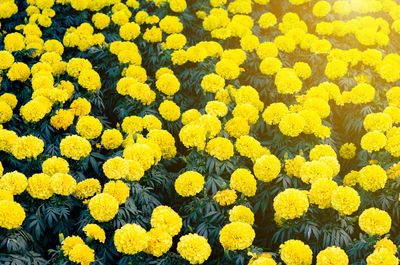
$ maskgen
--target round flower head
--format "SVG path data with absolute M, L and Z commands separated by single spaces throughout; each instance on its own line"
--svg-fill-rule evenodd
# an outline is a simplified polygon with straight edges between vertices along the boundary
M 338 265 L 346 265 L 350 262 L 349 261 L 348 257 L 344 250 L 343 250 L 339 247 L 333 246 L 325 249 L 319 252 L 317 256 L 317 260 L 316 264 L 319 265 L 337 264 Z
M 297 264 L 306 265 L 311 265 L 312 263 L 313 255 L 312 251 L 310 247 L 299 240 L 295 240 L 291 239 L 280 245 L 279 250 L 280 255 L 282 260 L 288 265 L 299 265 Z
M 224 249 L 233 251 L 246 249 L 247 247 L 251 246 L 255 237 L 255 233 L 253 229 L 249 224 L 241 222 L 234 222 L 224 226 L 221 230 L 219 236 L 219 240 Z
M 175 189 L 179 195 L 186 197 L 189 196 L 193 196 L 200 192 L 203 189 L 205 181 L 203 176 L 199 173 L 192 171 L 187 171 L 179 176 L 176 180 L 175 183 Z
M 107 222 L 113 219 L 117 213 L 118 211 L 118 202 L 114 197 L 110 195 L 105 193 L 101 193 L 94 196 L 89 202 L 88 207 L 90 211 L 90 213 L 94 219 L 100 222 Z
M 87 237 L 92 238 L 99 241 L 99 242 L 103 243 L 105 242 L 106 236 L 104 231 L 101 227 L 96 224 L 87 224 L 83 229 Z
M 115 232 L 114 239 L 114 243 L 118 252 L 125 254 L 133 255 L 144 250 L 148 244 L 148 236 L 145 229 L 140 226 L 136 224 L 127 224 L 118 229 Z
M 370 208 L 363 211 L 363 212 L 359 217 L 359 225 L 362 231 L 363 231 L 369 234 L 382 236 L 390 231 L 392 222 L 391 218 L 387 212 L 376 208 Z
M 185 259 L 189 261 L 191 265 L 192 264 L 201 264 L 205 262 L 209 257 L 211 253 L 211 248 L 206 238 L 203 237 L 196 234 L 188 234 L 181 237 L 178 243 L 177 248 L 178 253 Z
M 182 218 L 171 208 L 167 206 L 157 206 L 153 211 L 151 217 L 151 226 L 154 228 L 161 228 L 168 232 L 171 236 L 175 236 L 176 235 L 180 232 L 182 225 Z
M 172 236 L 167 232 L 161 228 L 152 228 L 147 232 L 148 240 L 148 244 L 146 249 L 144 249 L 144 252 L 152 255 L 156 257 L 160 257 L 170 249 L 172 245 Z
M 7 200 L 0 200 L 0 227 L 7 229 L 12 229 L 20 227 L 25 219 L 25 213 L 24 209 L 19 203 Z

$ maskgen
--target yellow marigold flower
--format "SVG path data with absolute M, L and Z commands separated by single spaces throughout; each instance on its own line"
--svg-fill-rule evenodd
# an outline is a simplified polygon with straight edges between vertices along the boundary
M 298 77 L 296 74 L 295 70 L 294 70 L 290 68 L 281 68 L 277 73 L 275 77 L 275 83 L 277 87 L 278 93 L 283 94 L 293 94 L 297 93 L 301 90 L 302 86 L 302 82 Z
M 179 91 L 180 87 L 180 83 L 178 79 L 177 79 L 175 75 L 166 73 L 160 76 L 156 82 L 156 85 L 157 89 L 165 94 L 170 96 L 173 95 Z
M 143 129 L 143 121 L 142 117 L 136 116 L 129 116 L 124 118 L 122 124 L 121 123 L 122 130 L 126 133 L 130 134 L 138 132 L 141 132 Z
M 109 26 L 110 22 L 110 17 L 108 15 L 101 13 L 95 13 L 92 17 L 92 21 L 94 25 L 96 28 L 101 30 Z
M 235 190 L 244 194 L 245 195 L 250 197 L 255 195 L 257 188 L 257 183 L 255 178 L 251 173 L 249 170 L 243 168 L 239 168 L 232 173 L 230 180 L 230 187 Z
M 59 195 L 68 196 L 72 194 L 75 190 L 77 184 L 75 179 L 70 175 L 65 173 L 56 173 L 50 177 L 50 186 L 54 193 Z
M 347 73 L 348 69 L 348 63 L 344 61 L 338 59 L 334 59 L 334 60 L 328 62 L 325 69 L 325 74 L 330 80 L 334 80 L 338 78 L 342 77 Z
M 160 120 L 157 117 L 153 115 L 145 115 L 143 118 L 143 125 L 145 130 L 146 128 L 149 132 L 153 130 L 161 130 L 162 128 L 162 124 Z
M 234 117 L 225 123 L 224 129 L 231 137 L 238 138 L 249 133 L 250 129 L 250 125 L 249 127 L 247 120 L 245 118 L 238 116 L 239 117 Z
M 308 210 L 309 204 L 307 194 L 307 192 L 291 188 L 288 188 L 280 193 L 274 198 L 273 205 L 276 214 L 282 218 L 287 219 L 292 219 L 300 217 Z M 291 207 L 287 207 L 287 205 L 291 205 Z
M 317 258 L 316 265 L 328 265 L 332 264 L 341 265 L 348 265 L 349 261 L 348 257 L 344 250 L 343 250 L 339 247 L 334 246 L 326 248 L 318 253 Z
M 218 92 L 219 90 L 224 88 L 225 84 L 225 79 L 220 76 L 216 74 L 212 73 L 213 74 L 205 75 L 203 78 L 201 84 L 201 86 L 205 92 L 209 92 L 214 93 Z
M 399 149 L 400 143 L 400 135 L 395 135 L 388 138 L 387 141 L 385 148 L 391 155 L 395 157 L 399 157 L 400 155 L 400 147 Z
M 143 39 L 147 41 L 155 43 L 156 42 L 161 42 L 162 40 L 162 30 L 159 28 L 155 26 L 151 27 L 153 28 L 147 28 L 144 34 L 143 35 Z
M 307 161 L 301 166 L 300 171 L 300 177 L 303 182 L 309 184 L 307 183 L 312 183 L 318 179 L 326 178 L 327 179 L 331 179 L 334 177 L 332 168 L 322 161 Z
M 175 121 L 179 119 L 181 114 L 180 111 L 180 109 L 178 105 L 172 101 L 168 100 L 164 100 L 160 105 L 158 109 L 158 110 L 160 114 L 165 120 L 170 121 Z
M 325 1 L 319 1 L 314 5 L 313 10 L 313 14 L 318 17 L 322 17 L 327 15 L 330 11 L 331 10 L 331 6 L 330 6 L 329 2 Z
M 129 186 L 120 180 L 116 180 L 118 181 L 111 181 L 105 184 L 103 189 L 103 193 L 109 194 L 113 196 L 117 200 L 119 205 L 121 205 L 125 203 L 128 198 L 130 193 L 130 189 Z
M 146 249 L 144 249 L 144 252 L 152 255 L 156 257 L 159 257 L 166 253 L 171 247 L 173 242 L 172 240 L 172 236 L 165 231 L 164 229 L 160 228 L 152 228 L 147 232 L 148 240 L 148 244 Z
M 237 205 L 239 206 L 234 206 L 229 212 L 229 221 L 232 222 L 240 222 L 247 223 L 251 225 L 253 225 L 254 221 L 254 213 L 248 207 L 241 205 Z
M 284 103 L 280 102 L 278 103 L 273 103 L 267 107 L 262 115 L 262 116 L 264 120 L 267 124 L 272 125 L 279 124 L 282 119 L 289 111 L 287 107 Z
M 369 234 L 381 236 L 388 233 L 390 231 L 391 227 L 391 218 L 387 212 L 376 208 L 370 208 L 365 210 L 364 210 L 362 214 L 359 216 L 359 225 L 362 231 L 363 231 Z
M 203 189 L 205 181 L 203 176 L 199 173 L 192 171 L 188 171 L 178 176 L 175 182 L 175 189 L 179 195 L 183 196 L 184 197 L 193 196 L 200 192 Z
M 48 174 L 46 175 L 52 176 L 57 173 L 59 173 L 68 174 L 69 170 L 69 166 L 68 162 L 64 159 L 59 157 L 53 156 L 53 157 L 46 159 L 42 164 L 42 169 L 43 173 Z
M 6 51 L 2 50 L 4 51 L 0 51 L 0 70 L 5 70 L 11 67 L 13 64 L 15 60 L 13 55 L 10 52 Z
M 168 159 L 172 159 L 176 154 L 175 139 L 172 135 L 172 134 L 165 130 L 164 130 L 155 129 L 150 131 L 147 135 L 147 139 L 154 142 L 154 143 L 158 144 L 161 150 L 163 158 Z
M 100 182 L 96 179 L 92 178 L 89 178 L 85 180 L 80 182 L 77 184 L 74 192 L 77 197 L 82 200 L 93 196 L 101 191 L 101 186 Z
M 219 240 L 224 249 L 233 251 L 246 249 L 247 247 L 251 246 L 255 237 L 255 233 L 253 229 L 250 224 L 239 222 L 234 222 L 224 226 L 221 230 L 219 234 Z
M 343 185 L 348 186 L 355 186 L 358 182 L 359 176 L 360 178 L 360 173 L 357 171 L 352 170 L 352 171 L 345 175 L 344 179 L 343 180 Z
M 333 156 L 331 157 L 337 158 L 336 152 L 334 150 L 330 145 L 325 144 L 321 144 L 319 145 L 315 145 L 311 150 L 309 156 L 311 161 L 312 160 L 318 160 L 322 157 L 329 156 Z
M 214 195 L 213 199 L 216 200 L 219 205 L 224 206 L 230 205 L 234 203 L 236 201 L 237 197 L 236 191 L 227 189 L 228 190 L 219 191 Z
M 380 189 L 384 188 L 385 185 L 387 180 L 387 176 L 385 170 L 378 165 L 370 165 L 363 167 L 360 171 L 359 170 L 360 174 L 358 181 L 361 187 L 365 190 L 374 192 Z
M 101 88 L 101 84 L 100 75 L 95 71 L 91 69 L 85 69 L 81 71 L 79 75 L 78 82 L 83 88 L 85 88 L 90 91 L 93 92 Z
M 128 145 L 124 150 L 123 157 L 127 160 L 134 160 L 138 162 L 142 167 L 144 171 L 149 170 L 151 166 L 155 164 L 155 156 L 154 149 L 147 144 L 136 143 L 134 144 Z
M 296 155 L 293 159 L 285 160 L 285 165 L 284 169 L 287 175 L 291 177 L 300 177 L 300 170 L 302 166 L 306 161 L 304 157 L 299 155 Z
M 209 101 L 206 106 L 205 109 L 206 113 L 209 114 L 216 116 L 222 117 L 226 115 L 228 111 L 228 109 L 226 105 L 222 102 L 218 101 Z
M 5 50 L 11 53 L 12 52 L 23 50 L 25 47 L 24 36 L 21 34 L 17 32 L 13 33 L 11 33 L 6 35 L 4 39 Z
M 233 61 L 229 59 L 221 59 L 216 65 L 216 73 L 221 77 L 224 79 L 228 80 L 235 79 L 240 75 L 240 69 L 238 65 Z
M 179 33 L 176 33 L 169 35 L 166 39 L 165 43 L 162 43 L 163 48 L 166 49 L 173 49 L 177 50 L 182 49 L 185 45 L 187 41 L 185 35 Z
M 92 65 L 89 60 L 81 58 L 73 58 L 69 60 L 67 66 L 67 73 L 71 76 L 77 78 L 79 77 L 79 75 L 83 70 L 88 69 L 92 69 Z
M 68 110 L 60 109 L 59 111 L 58 109 L 55 115 L 51 117 L 50 122 L 50 123 L 54 128 L 58 130 L 62 129 L 64 130 L 68 129 L 69 126 L 71 126 L 74 120 L 74 111 L 70 110 Z
M 134 160 L 127 160 L 127 161 L 129 165 L 129 172 L 125 179 L 129 181 L 139 181 L 144 175 L 144 171 L 141 165 L 141 164 Z
M 74 111 L 75 115 L 80 116 L 85 116 L 89 114 L 91 110 L 91 105 L 89 101 L 88 101 L 84 98 L 77 98 L 71 103 L 70 108 Z
M 120 35 L 123 40 L 127 40 L 128 41 L 136 39 L 139 36 L 140 32 L 140 27 L 137 23 L 133 22 L 128 22 L 130 23 L 126 23 L 120 27 L 119 32 Z
M 293 67 L 296 73 L 296 75 L 304 80 L 309 78 L 311 76 L 312 72 L 310 67 L 307 63 L 303 62 L 296 62 L 294 66 Z
M 367 115 L 366 116 L 363 123 L 364 124 L 364 128 L 369 132 L 377 131 L 380 132 L 385 132 L 389 130 L 392 126 L 392 120 L 390 116 L 390 115 L 383 113 L 371 113 Z
M 103 165 L 103 169 L 104 173 L 108 178 L 113 179 L 119 179 L 124 178 L 128 175 L 129 171 L 129 165 L 127 161 L 127 160 L 117 156 L 118 157 L 111 158 L 106 161 Z
M 103 127 L 99 119 L 96 118 L 92 116 L 81 116 L 78 120 L 76 127 L 76 131 L 83 137 L 87 139 L 94 139 L 100 136 L 102 131 Z
M 4 174 L 0 179 L 0 189 L 5 190 L 13 194 L 14 195 L 18 195 L 20 194 L 26 189 L 27 185 L 27 179 L 24 174 L 15 171 Z
M 386 136 L 381 132 L 377 131 L 372 131 L 374 132 L 367 132 L 361 139 L 361 145 L 362 149 L 366 150 L 369 152 L 378 151 L 385 147 L 387 140 Z
M 46 114 L 47 114 L 51 111 L 52 105 L 53 103 L 47 98 L 43 96 L 38 96 L 31 100 L 20 108 L 20 113 L 21 115 L 24 119 L 25 120 L 29 122 L 37 122 L 44 118 Z
M 104 231 L 101 227 L 96 224 L 87 224 L 83 229 L 87 237 L 92 238 L 99 241 L 99 242 L 103 243 L 105 242 L 106 236 Z
M 183 29 L 183 25 L 180 21 L 179 17 L 167 15 L 167 16 L 164 17 L 159 23 L 160 28 L 166 33 L 169 34 L 178 33 L 182 31 Z
M 352 143 L 346 143 L 342 145 L 339 151 L 341 157 L 345 159 L 351 159 L 355 157 L 356 151 L 356 146 Z
M 267 57 L 262 60 L 260 64 L 260 70 L 263 74 L 268 75 L 273 75 L 279 72 L 282 67 L 282 62 L 277 58 L 271 57 Z
M 122 143 L 123 139 L 122 134 L 116 129 L 108 129 L 104 131 L 101 138 L 101 144 L 107 149 L 115 149 L 119 147 Z
M 68 256 L 70 252 L 75 246 L 80 244 L 84 244 L 84 241 L 78 236 L 67 236 L 62 242 L 61 250 L 63 251 L 64 256 Z
M 161 228 L 172 236 L 173 236 L 177 235 L 180 231 L 182 226 L 182 218 L 171 208 L 170 207 L 161 205 L 161 206 L 156 207 L 153 211 L 151 217 L 151 226 L 154 228 Z
M 20 227 L 25 219 L 25 213 L 24 209 L 19 203 L 7 200 L 0 200 L 0 227 L 7 229 L 12 229 Z
M 312 263 L 313 254 L 311 249 L 310 247 L 299 240 L 295 240 L 291 239 L 280 245 L 279 250 L 280 255 L 282 260 L 288 265 L 299 265 L 297 264 L 306 265 L 311 265 Z
M 1 101 L 0 102 L 0 123 L 5 123 L 11 120 L 13 113 L 11 106 L 5 102 Z
M 237 104 L 232 112 L 233 116 L 236 117 L 241 117 L 247 120 L 248 124 L 251 125 L 255 124 L 258 121 L 259 117 L 259 112 L 257 108 L 250 104 L 242 103 L 238 104 Z
M 387 249 L 378 249 L 380 250 L 376 250 L 371 254 L 367 257 L 366 262 L 367 260 L 367 265 L 379 265 L 383 264 L 388 265 L 395 265 L 399 264 L 399 259 L 394 255 Z
M 252 34 L 248 34 L 246 35 L 240 39 L 240 43 L 241 47 L 243 50 L 251 52 L 256 49 L 259 45 L 259 41 L 258 37 Z
M 335 157 L 329 156 L 323 156 L 325 157 L 321 157 L 318 161 L 324 162 L 327 165 L 332 169 L 332 175 L 333 177 L 337 175 L 340 171 L 340 166 L 339 162 Z
M 367 103 L 372 102 L 375 96 L 375 88 L 368 84 L 363 83 L 355 86 L 351 91 L 351 102 L 354 104 L 363 104 Z
M 351 11 L 351 7 L 349 2 L 340 0 L 335 2 L 334 2 L 332 7 L 334 12 L 336 13 L 344 16 L 349 14 Z
M 182 12 L 186 9 L 187 5 L 186 0 L 169 0 L 170 9 L 174 12 Z
M 91 146 L 90 142 L 84 138 L 77 135 L 69 135 L 61 140 L 60 145 L 60 150 L 62 155 L 75 160 L 79 160 L 82 158 L 89 156 L 90 153 L 92 149 Z
M 382 249 L 386 249 L 389 250 L 394 256 L 397 252 L 397 247 L 391 240 L 386 237 L 383 238 L 377 242 L 374 246 L 375 251 Z
M 113 219 L 117 213 L 119 208 L 117 199 L 116 199 L 111 195 L 105 193 L 101 193 L 94 196 L 94 197 L 90 199 L 88 206 L 90 213 L 94 219 L 100 222 L 107 222 Z
M 30 69 L 27 64 L 20 62 L 16 62 L 18 63 L 13 63 L 7 73 L 7 77 L 12 81 L 19 81 L 24 82 L 29 79 L 30 73 Z
M 62 55 L 64 51 L 64 45 L 63 47 L 62 43 L 55 39 L 48 39 L 50 40 L 46 40 L 43 47 L 46 52 L 55 52 L 59 54 L 60 55 Z
M 313 110 L 307 109 L 303 109 L 305 110 L 301 110 L 299 113 L 303 118 L 305 122 L 304 129 L 303 127 L 303 132 L 306 134 L 311 134 L 317 132 L 320 127 L 321 125 L 322 127 L 321 120 L 321 119 L 318 113 L 317 113 Z
M 43 173 L 39 173 L 41 174 L 35 174 L 31 176 L 28 180 L 27 190 L 30 195 L 34 198 L 45 200 L 50 198 L 53 194 L 53 191 L 50 185 L 50 176 L 47 175 Z
M 272 13 L 270 12 L 268 12 L 261 15 L 258 21 L 258 24 L 263 28 L 269 28 L 275 26 L 277 22 L 276 16 Z
M 360 203 L 360 197 L 355 189 L 354 189 L 350 187 L 341 186 L 334 190 L 332 194 L 331 204 L 332 202 L 332 207 L 336 210 L 341 214 L 351 215 L 353 213 L 358 210 Z
M 236 140 L 235 147 L 241 156 L 244 156 L 249 158 L 254 162 L 259 158 L 263 156 L 264 155 L 270 155 L 270 153 L 268 149 L 261 146 L 260 142 L 258 141 L 254 138 L 250 136 L 246 135 L 240 137 Z
M 197 234 L 191 233 L 180 237 L 179 241 L 177 245 L 177 250 L 179 254 L 191 264 L 202 264 L 208 259 L 211 254 L 211 247 L 208 242 L 206 238 Z
M 23 136 L 16 139 L 14 144 L 12 148 L 12 153 L 18 160 L 29 158 L 36 158 L 43 152 L 44 148 L 44 143 L 41 139 L 31 135 L 27 136 Z
M 279 160 L 276 156 L 272 155 L 264 155 L 259 158 L 256 161 L 253 168 L 256 178 L 265 182 L 270 182 L 276 178 L 280 172 L 281 168 L 281 165 Z
M 95 261 L 95 253 L 93 249 L 84 244 L 78 244 L 73 247 L 69 253 L 69 259 L 74 262 L 78 263 L 81 265 L 91 265 L 89 264 Z
M 233 145 L 228 139 L 221 137 L 217 137 L 212 139 L 207 143 L 206 150 L 206 152 L 210 155 L 216 158 L 221 161 L 227 160 L 231 158 L 234 154 L 234 150 Z
M 259 58 L 263 60 L 269 57 L 277 57 L 278 53 L 278 50 L 274 42 L 264 42 L 260 44 L 257 49 L 257 54 L 259 57 Z
M 337 183 L 332 180 L 322 178 L 324 179 L 318 179 L 312 183 L 311 188 L 309 192 L 309 195 L 310 203 L 318 205 L 319 208 L 324 209 L 329 208 L 331 205 L 331 200 L 333 192 L 338 188 L 338 187 Z
M 300 115 L 295 113 L 291 113 L 283 116 L 279 123 L 279 128 L 282 133 L 283 134 L 291 137 L 295 137 L 299 135 L 303 130 L 305 125 L 305 122 L 304 118 Z
M 391 117 L 393 124 L 396 124 L 400 122 L 400 108 L 399 108 L 395 106 L 389 106 L 384 109 L 383 113 L 389 115 Z

